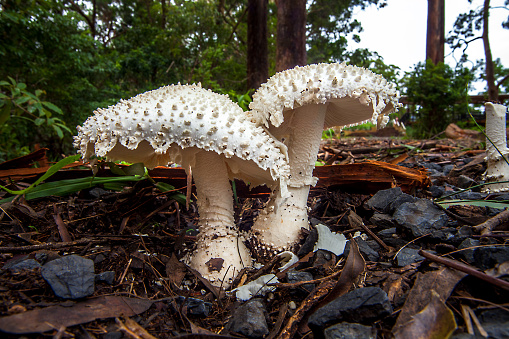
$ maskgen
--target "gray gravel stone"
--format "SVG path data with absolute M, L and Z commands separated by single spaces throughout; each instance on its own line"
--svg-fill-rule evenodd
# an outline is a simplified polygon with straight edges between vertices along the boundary
M 391 314 L 392 307 L 386 293 L 378 287 L 367 287 L 354 290 L 334 300 L 322 307 L 312 314 L 308 321 L 308 325 L 313 331 L 315 337 L 323 337 L 324 329 L 332 325 L 344 321 L 352 323 L 370 323 Z
M 94 264 L 92 260 L 75 255 L 69 255 L 49 262 L 44 265 L 41 270 L 41 274 L 57 296 L 67 299 L 77 299 L 89 296 L 94 293 L 95 281 Z
M 426 199 L 420 199 L 413 203 L 408 202 L 401 205 L 394 213 L 393 218 L 398 226 L 404 230 L 412 234 L 413 237 L 419 237 L 440 229 L 446 225 L 447 225 L 448 218 L 444 211 L 435 206 L 432 202 Z
M 350 339 L 354 338 L 373 339 L 377 339 L 377 332 L 375 328 L 356 323 L 351 323 L 343 322 L 332 326 L 325 329 L 324 334 L 325 339 Z
M 402 267 L 406 266 L 413 263 L 424 260 L 425 258 L 418 254 L 419 249 L 415 249 L 406 247 L 400 250 L 396 258 L 396 262 L 397 266 Z
M 287 274 L 287 279 L 289 283 L 293 283 L 313 280 L 313 276 L 311 273 L 302 271 L 288 271 Z M 309 293 L 314 289 L 315 285 L 316 284 L 306 284 L 299 287 L 308 293 Z
M 370 217 L 370 222 L 374 225 L 385 229 L 394 227 L 396 226 L 392 218 L 389 214 L 375 212 L 371 218 Z
M 465 189 L 470 187 L 473 186 L 477 185 L 477 183 L 472 179 L 464 175 L 459 175 L 457 183 L 458 187 Z
M 367 242 L 359 238 L 355 238 L 360 252 L 366 261 L 378 261 L 379 257 L 379 253 L 374 250 L 374 249 L 370 247 Z M 350 247 L 350 242 L 349 240 L 345 247 L 345 249 L 343 255 L 346 259 L 347 258 L 349 253 Z
M 212 305 L 210 302 L 206 302 L 200 299 L 189 297 L 187 298 L 183 296 L 179 296 L 175 299 L 179 308 L 183 305 L 187 308 L 189 314 L 196 316 L 201 316 L 205 317 L 209 316 Z M 177 311 L 179 310 L 174 310 Z
M 501 264 L 509 260 L 509 247 L 505 246 L 484 246 L 476 248 L 473 254 L 474 260 L 474 265 L 479 268 L 483 270 L 487 269 L 492 268 L 497 264 Z
M 20 260 L 15 260 L 8 263 L 3 266 L 3 269 L 8 269 L 12 272 L 17 272 L 25 270 L 32 270 L 38 268 L 42 267 L 41 266 L 39 262 L 33 259 L 24 258 Z
M 395 211 L 400 206 L 404 203 L 409 202 L 415 202 L 417 199 L 409 194 L 403 193 L 402 194 L 398 196 L 391 202 L 390 202 L 388 207 L 387 212 L 392 215 Z
M 225 329 L 228 331 L 238 333 L 250 338 L 262 338 L 269 333 L 267 322 L 267 312 L 263 303 L 260 299 L 251 299 L 232 312 L 233 316 L 227 324 Z
M 471 264 L 475 261 L 474 257 L 475 247 L 480 245 L 480 244 L 479 240 L 470 238 L 466 238 L 457 248 L 463 250 L 458 253 L 463 257 L 463 259 L 466 261 Z
M 388 189 L 379 191 L 375 194 L 368 200 L 365 202 L 365 206 L 369 209 L 373 209 L 380 212 L 388 212 L 390 203 L 392 202 L 399 196 L 403 193 L 400 187 L 395 187 Z

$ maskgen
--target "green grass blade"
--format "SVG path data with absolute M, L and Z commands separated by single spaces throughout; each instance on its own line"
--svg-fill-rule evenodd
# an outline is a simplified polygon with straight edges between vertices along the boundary
M 509 207 L 509 202 L 505 201 L 482 200 L 447 200 L 446 201 L 436 202 L 443 207 L 446 208 L 453 205 L 472 206 L 487 207 L 499 209 L 504 209 Z
M 22 190 L 11 190 L 1 185 L 0 184 L 0 188 L 1 188 L 11 194 L 17 195 L 29 193 L 32 190 L 43 181 L 50 177 L 64 167 L 77 161 L 81 158 L 81 155 L 77 154 L 79 155 L 70 156 L 63 159 L 58 162 L 50 167 L 40 178 L 27 188 Z
M 54 195 L 61 196 L 79 191 L 85 189 L 93 187 L 100 184 L 107 184 L 135 182 L 148 178 L 141 176 L 124 176 L 122 177 L 89 177 L 74 179 L 68 179 L 41 184 L 33 189 L 25 195 L 25 199 L 28 200 Z M 14 197 L 10 197 L 0 201 L 2 203 L 11 201 Z

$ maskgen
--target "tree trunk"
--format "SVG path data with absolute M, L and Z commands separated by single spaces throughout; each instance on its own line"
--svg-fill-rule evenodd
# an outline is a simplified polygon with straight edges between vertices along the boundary
M 276 0 L 277 10 L 277 26 L 276 49 L 276 71 L 281 71 L 292 68 L 299 65 L 306 65 L 307 58 L 306 51 L 306 0 Z
M 490 0 L 484 0 L 483 17 L 483 27 L 482 38 L 484 47 L 485 55 L 485 74 L 487 83 L 488 91 L 488 100 L 492 102 L 497 102 L 499 93 L 497 85 L 495 84 L 495 80 L 493 60 L 490 46 L 488 30 L 489 22 Z
M 444 53 L 445 31 L 444 25 L 445 21 L 445 7 L 444 0 L 428 0 L 427 34 L 426 47 L 426 59 L 430 59 L 435 65 L 441 62 L 444 62 Z
M 161 9 L 162 7 L 161 16 L 161 28 L 164 30 L 166 26 L 166 12 L 167 14 L 166 0 L 161 0 Z
M 256 89 L 263 83 L 267 81 L 268 77 L 268 53 L 267 30 L 267 6 L 268 0 L 248 0 L 248 14 L 247 61 L 247 80 L 248 89 Z

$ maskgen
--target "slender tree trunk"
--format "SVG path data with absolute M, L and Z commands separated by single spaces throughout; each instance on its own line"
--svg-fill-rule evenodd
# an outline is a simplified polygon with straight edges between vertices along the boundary
M 493 102 L 497 102 L 499 93 L 497 85 L 495 84 L 495 80 L 493 60 L 490 46 L 489 37 L 489 20 L 490 4 L 490 0 L 484 0 L 483 17 L 483 27 L 482 38 L 484 47 L 485 57 L 485 74 L 487 83 L 488 91 L 488 100 Z
M 276 71 L 280 71 L 294 67 L 298 65 L 306 65 L 307 60 L 306 49 L 306 0 L 276 0 L 277 10 L 277 26 L 276 49 Z
M 435 65 L 441 62 L 444 62 L 445 23 L 445 0 L 428 0 L 427 34 L 426 47 L 426 59 L 430 59 Z
M 166 5 L 166 0 L 161 0 L 161 9 L 162 7 L 161 16 L 161 28 L 164 30 L 166 26 L 166 14 L 167 10 Z
M 267 30 L 267 6 L 268 0 L 248 0 L 248 19 L 247 56 L 247 80 L 248 89 L 256 89 L 268 79 L 268 53 Z

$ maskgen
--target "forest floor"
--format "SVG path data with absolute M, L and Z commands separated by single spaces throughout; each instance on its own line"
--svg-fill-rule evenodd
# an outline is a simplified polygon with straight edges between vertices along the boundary
M 27 337 L 134 338 L 208 338 L 257 336 L 252 334 L 233 331 L 236 314 L 243 303 L 211 286 L 178 260 L 192 248 L 196 236 L 197 208 L 192 200 L 188 208 L 178 202 L 174 193 L 160 193 L 151 181 L 145 180 L 119 192 L 98 187 L 62 197 L 52 196 L 28 200 L 22 197 L 0 205 L 0 329 L 3 338 Z M 378 287 L 386 293 L 391 310 L 388 314 L 360 322 L 375 330 L 378 338 L 406 337 L 418 334 L 430 339 L 433 333 L 454 333 L 458 338 L 467 333 L 484 333 L 482 313 L 488 310 L 509 310 L 509 293 L 501 278 L 503 265 L 493 265 L 490 269 L 500 269 L 490 282 L 452 269 L 454 263 L 467 264 L 458 241 L 449 241 L 447 236 L 412 236 L 397 227 L 397 231 L 385 238 L 381 235 L 394 224 L 375 223 L 373 217 L 378 211 L 366 202 L 378 191 L 400 186 L 406 194 L 432 201 L 435 194 L 431 187 L 441 187 L 443 195 L 462 185 L 462 179 L 471 178 L 470 185 L 479 182 L 486 167 L 481 141 L 474 139 L 458 139 L 410 140 L 402 137 L 357 136 L 323 141 L 319 157 L 322 162 L 334 166 L 317 166 L 318 185 L 312 189 L 308 202 L 312 224 L 319 222 L 349 238 L 358 231 L 366 235 L 365 240 L 376 252 L 375 257 L 369 257 L 352 245 L 347 258 L 330 254 L 317 258 L 317 252 L 300 249 L 297 270 L 311 273 L 315 288 L 311 291 L 304 288 L 302 283 L 288 281 L 286 272 L 277 271 L 277 260 L 270 258 L 260 259 L 261 268 L 243 271 L 233 287 L 248 283 L 262 274 L 273 273 L 280 278 L 273 291 L 260 298 L 265 314 L 266 332 L 258 336 L 268 338 L 312 338 L 321 336 L 321 332 L 310 332 L 306 319 L 327 301 L 338 298 L 350 291 L 364 287 Z M 114 277 L 97 279 L 89 296 L 77 299 L 59 298 L 43 277 L 39 266 L 71 254 L 93 260 L 95 274 L 114 272 Z M 455 236 L 464 231 L 481 245 L 501 246 L 507 244 L 507 222 L 501 221 L 499 229 L 482 235 L 476 227 L 499 213 L 490 207 L 465 204 L 446 207 L 448 221 L 447 228 Z M 236 216 L 241 229 L 247 230 L 268 197 L 265 190 L 248 191 L 239 186 L 237 190 Z M 158 169 L 151 173 L 154 180 L 169 183 L 186 195 L 186 180 L 182 170 Z M 0 164 L 0 172 L 10 170 L 18 175 L 10 187 L 24 187 L 35 180 L 29 169 L 4 169 Z M 406 264 L 399 263 L 396 256 L 406 247 L 435 255 L 415 258 Z M 91 171 L 74 168 L 58 171 L 52 180 L 83 176 Z M 11 269 L 13 265 L 31 259 L 37 261 L 33 269 Z M 472 260 L 466 268 L 478 272 L 488 270 Z M 341 166 L 352 173 L 352 177 L 340 176 Z M 7 177 L 0 177 L 0 183 L 7 185 Z M 451 262 L 437 262 L 436 257 L 447 259 Z M 441 170 L 451 164 L 447 175 Z M 3 191 L 0 199 L 10 196 Z M 480 200 L 491 200 L 485 194 Z

